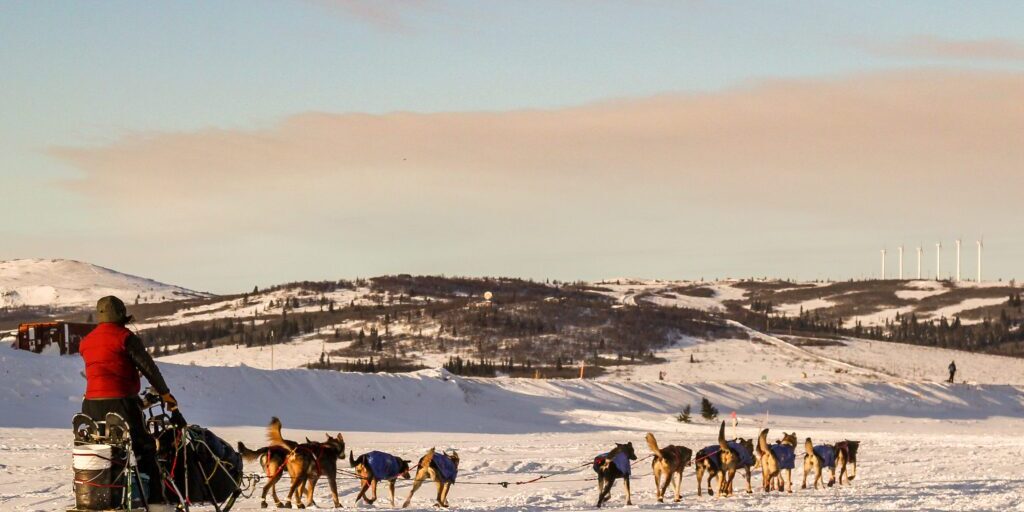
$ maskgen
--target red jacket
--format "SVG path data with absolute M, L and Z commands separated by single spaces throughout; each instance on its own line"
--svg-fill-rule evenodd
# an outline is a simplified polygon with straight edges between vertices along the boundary
M 140 374 L 133 360 L 126 349 L 125 341 L 134 334 L 125 327 L 114 323 L 101 323 L 80 342 L 79 351 L 85 363 L 85 371 L 87 382 L 85 399 L 121 398 L 137 395 L 141 389 Z

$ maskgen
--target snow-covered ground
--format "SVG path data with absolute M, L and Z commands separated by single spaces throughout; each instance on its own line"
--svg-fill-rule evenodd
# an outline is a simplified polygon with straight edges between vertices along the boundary
M 38 306 L 71 307 L 94 305 L 97 298 L 108 295 L 118 296 L 127 302 L 134 301 L 138 296 L 140 302 L 160 302 L 206 296 L 202 293 L 140 277 L 122 273 L 106 268 L 78 261 L 57 259 L 19 259 L 0 262 L 0 307 Z
M 725 301 L 742 301 L 747 291 L 733 286 L 738 282 L 733 280 L 709 281 L 680 281 L 646 280 L 622 278 L 590 283 L 597 288 L 595 292 L 608 296 L 625 305 L 635 305 L 638 298 L 644 301 L 664 307 L 678 307 L 710 311 L 720 311 L 725 309 Z M 709 298 L 679 293 L 677 289 L 690 287 L 711 289 L 713 293 Z
M 649 455 L 642 434 L 653 431 L 662 444 L 676 443 L 695 449 L 714 443 L 715 425 L 698 418 L 700 398 L 708 397 L 726 417 L 735 410 L 740 423 L 734 434 L 752 438 L 761 426 L 818 440 L 859 439 L 862 443 L 856 485 L 819 491 L 797 489 L 793 495 L 742 494 L 729 499 L 697 498 L 692 467 L 685 471 L 683 508 L 698 510 L 1019 510 L 1024 509 L 1024 476 L 1019 467 L 1024 448 L 1024 360 L 876 342 L 849 341 L 842 347 L 797 347 L 785 339 L 748 330 L 750 339 L 703 341 L 686 338 L 659 355 L 668 362 L 597 380 L 471 379 L 432 369 L 403 375 L 372 375 L 296 369 L 270 371 L 244 366 L 213 367 L 159 363 L 190 421 L 211 427 L 227 441 L 260 445 L 270 414 L 281 416 L 288 438 L 322 437 L 324 432 L 343 432 L 355 453 L 379 448 L 413 459 L 433 446 L 458 448 L 464 462 L 450 501 L 458 509 L 487 511 L 592 509 L 596 497 L 590 469 L 581 467 L 617 442 L 633 441 L 641 458 Z M 68 419 L 78 408 L 83 385 L 80 358 L 29 354 L 0 347 L 0 510 L 61 510 L 72 503 Z M 649 461 L 643 460 L 634 469 L 634 509 L 679 508 L 655 503 Z M 939 383 L 948 358 L 955 358 L 967 385 Z M 355 482 L 343 476 L 340 481 L 346 507 L 353 503 Z M 683 424 L 673 418 L 686 405 L 693 407 L 695 424 Z M 536 483 L 509 486 L 471 484 L 522 481 L 566 471 Z M 418 493 L 415 507 L 429 509 L 431 489 L 428 485 Z M 624 509 L 621 484 L 616 486 L 610 509 Z M 243 499 L 235 510 L 256 510 L 258 498 Z M 321 506 L 330 502 L 325 483 L 315 493 Z M 919 369 L 935 364 L 937 376 Z M 408 483 L 399 484 L 400 498 L 408 492 Z M 658 381 L 659 370 L 669 375 Z

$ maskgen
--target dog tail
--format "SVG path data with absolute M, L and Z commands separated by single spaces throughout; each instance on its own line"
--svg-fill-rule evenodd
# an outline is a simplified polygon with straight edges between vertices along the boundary
M 433 446 L 420 460 L 418 464 L 417 468 L 421 469 L 430 467 L 431 462 L 432 463 L 435 452 L 435 448 Z
M 357 463 L 354 457 L 354 452 L 350 450 L 349 459 L 350 467 L 354 467 L 358 464 Z
M 271 445 L 293 450 L 299 445 L 295 442 L 284 439 L 282 435 L 282 425 L 280 419 L 273 416 L 267 428 L 267 437 Z
M 649 448 L 657 459 L 665 459 L 663 454 L 658 446 L 657 442 L 653 433 L 648 432 L 646 435 L 646 441 Z
M 810 456 L 814 454 L 813 449 L 813 445 L 812 441 L 810 437 L 805 438 L 805 451 L 806 455 L 804 456 Z
M 765 428 L 760 432 L 757 445 L 758 449 L 761 453 L 762 457 L 767 456 L 772 456 L 768 454 L 772 453 L 771 452 L 767 442 L 767 437 L 769 429 Z
M 718 441 L 720 449 L 724 451 L 729 449 L 725 439 L 725 421 L 722 421 L 721 424 L 718 436 Z
M 256 460 L 262 456 L 268 450 L 265 447 L 255 451 L 250 449 L 245 446 L 243 442 L 239 441 L 237 444 L 238 451 L 244 460 L 251 462 Z

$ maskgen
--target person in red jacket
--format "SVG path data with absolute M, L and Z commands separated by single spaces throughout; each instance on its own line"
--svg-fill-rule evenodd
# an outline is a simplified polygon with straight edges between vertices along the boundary
M 142 400 L 139 396 L 141 388 L 140 374 L 156 389 L 169 411 L 177 411 L 177 401 L 170 393 L 161 373 L 139 337 L 124 326 L 132 320 L 121 300 L 113 296 L 100 298 L 97 304 L 97 320 L 100 324 L 80 342 L 79 351 L 85 364 L 86 389 L 81 411 L 96 421 L 103 421 L 108 413 L 113 412 L 122 416 L 127 422 L 140 472 L 147 474 L 150 479 L 150 500 L 159 495 L 159 471 L 156 465 L 155 441 L 146 431 Z

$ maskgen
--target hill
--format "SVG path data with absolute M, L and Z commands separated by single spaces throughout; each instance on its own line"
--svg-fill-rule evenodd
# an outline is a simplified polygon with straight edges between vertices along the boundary
M 203 293 L 120 272 L 88 263 L 73 260 L 57 259 L 19 259 L 0 262 L 0 308 L 33 307 L 61 308 L 92 307 L 98 298 L 107 295 L 117 295 L 127 302 L 150 303 L 171 301 L 208 296 Z

